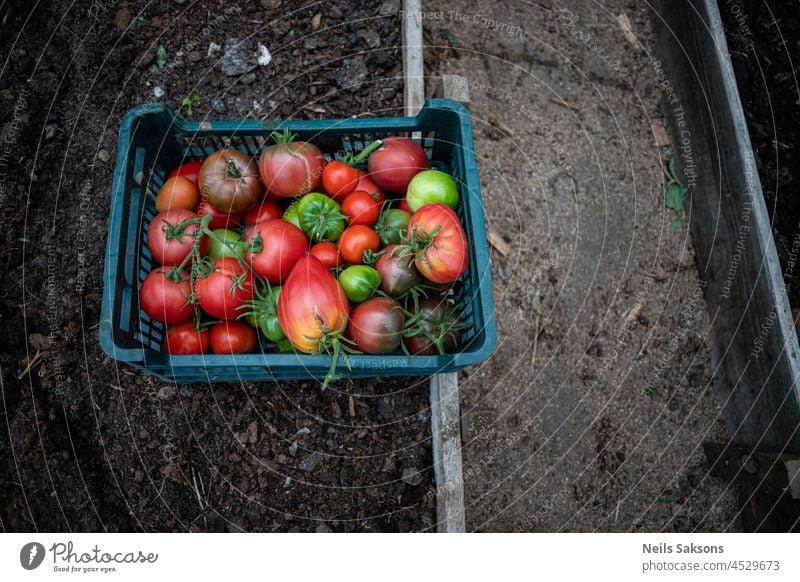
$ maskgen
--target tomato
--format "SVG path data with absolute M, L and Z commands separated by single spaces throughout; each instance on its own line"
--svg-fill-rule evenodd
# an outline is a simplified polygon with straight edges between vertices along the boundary
M 247 225 L 254 224 L 272 219 L 280 219 L 283 215 L 282 209 L 275 202 L 269 201 L 265 201 L 248 211 L 244 218 L 244 224 Z
M 167 177 L 170 178 L 177 176 L 181 176 L 185 177 L 191 181 L 197 186 L 198 182 L 199 171 L 202 165 L 202 161 L 191 161 L 183 164 L 174 169 Z
M 389 191 L 404 194 L 411 179 L 422 170 L 428 169 L 429 165 L 428 160 L 422 147 L 411 139 L 404 137 L 388 137 L 383 139 L 380 147 L 370 155 L 368 162 L 369 175 L 375 183 Z
M 248 310 L 244 315 L 249 323 L 253 326 L 261 330 L 265 337 L 270 340 L 277 343 L 285 339 L 285 335 L 280 325 L 277 314 L 277 302 L 281 294 L 282 287 L 278 286 L 271 286 L 268 284 L 265 286 L 257 285 L 255 299 L 248 303 Z
M 338 341 L 348 322 L 349 306 L 347 298 L 340 284 L 317 258 L 307 255 L 299 261 L 284 285 L 277 303 L 279 322 L 286 336 L 297 350 L 306 353 L 319 353 L 333 350 L 337 355 L 340 348 Z M 335 366 L 336 360 L 331 363 Z
M 297 214 L 299 222 L 304 232 L 313 240 L 321 240 L 336 241 L 345 228 L 345 221 L 339 204 L 329 197 L 320 193 L 309 193 L 302 197 L 298 203 Z
M 184 272 L 175 272 L 170 277 L 171 267 L 159 267 L 150 272 L 145 278 L 140 288 L 139 301 L 141 309 L 153 320 L 171 325 L 181 323 L 189 319 L 194 314 L 194 309 L 189 299 L 191 292 L 188 274 Z
M 360 303 L 368 299 L 377 289 L 381 282 L 381 276 L 375 268 L 364 265 L 353 265 L 343 270 L 339 276 L 339 282 L 348 298 L 355 303 Z
M 238 213 L 245 212 L 255 205 L 262 197 L 262 187 L 260 181 L 256 162 L 246 154 L 238 150 L 230 149 L 224 149 L 213 153 L 208 156 L 201 167 L 199 175 L 199 185 L 202 196 L 212 204 L 219 211 L 225 213 Z
M 330 161 L 324 167 L 322 173 L 322 182 L 324 190 L 333 198 L 338 200 L 343 198 L 355 190 L 359 178 L 357 170 L 351 166 L 341 161 Z
M 244 213 L 235 213 L 229 214 L 221 212 L 214 207 L 211 203 L 206 200 L 201 200 L 197 212 L 198 216 L 212 216 L 207 228 L 212 230 L 222 228 L 232 229 L 237 227 L 243 223 Z
M 250 353 L 255 349 L 257 342 L 257 335 L 254 328 L 247 323 L 242 321 L 231 320 L 229 321 L 223 321 L 210 327 L 210 342 L 212 352 L 216 354 L 229 354 Z
M 382 212 L 378 221 L 374 228 L 380 239 L 382 244 L 386 246 L 391 245 L 395 245 L 401 243 L 406 232 L 412 214 L 403 210 L 402 209 L 386 209 Z
M 227 229 L 216 229 L 211 232 L 216 236 L 209 236 L 207 256 L 213 259 L 228 257 L 235 257 L 244 258 L 245 252 L 244 244 L 236 244 L 242 242 L 242 237 L 238 232 Z
M 287 128 L 283 134 L 273 134 L 276 143 L 263 150 L 259 160 L 259 171 L 261 178 L 269 193 L 280 198 L 301 196 L 317 189 L 320 183 L 324 159 L 321 151 L 313 144 L 301 141 L 292 141 L 294 137 Z
M 380 239 L 373 229 L 362 225 L 354 225 L 346 229 L 339 238 L 338 245 L 340 253 L 347 262 L 355 264 L 362 263 L 364 252 L 370 250 L 376 253 L 380 247 Z
M 148 228 L 147 245 L 155 261 L 164 265 L 179 265 L 188 257 L 192 250 L 196 237 L 201 236 L 198 249 L 201 256 L 205 254 L 208 246 L 208 238 L 200 234 L 199 224 L 194 222 L 181 227 L 181 222 L 198 217 L 195 213 L 184 209 L 172 209 L 158 214 L 154 218 Z
M 427 204 L 442 203 L 455 209 L 459 201 L 459 191 L 455 180 L 446 173 L 433 169 L 420 172 L 409 182 L 405 199 L 409 207 L 414 211 Z
M 347 196 L 342 204 L 341 210 L 346 217 L 349 225 L 359 224 L 367 226 L 372 226 L 379 218 L 381 211 L 381 206 L 377 201 L 375 197 L 365 191 L 355 191 Z
M 162 212 L 169 209 L 178 208 L 195 211 L 200 201 L 200 195 L 198 187 L 190 179 L 180 176 L 175 176 L 167 180 L 163 185 L 156 196 L 155 205 L 157 212 Z
M 327 269 L 334 269 L 340 267 L 344 262 L 344 260 L 339 253 L 339 249 L 335 244 L 328 241 L 323 241 L 315 244 L 310 249 L 309 254 L 319 259 Z
M 380 275 L 380 288 L 388 297 L 399 298 L 403 297 L 413 289 L 422 283 L 422 276 L 414 264 L 414 257 L 410 254 L 402 255 L 397 245 L 389 245 L 379 257 L 374 266 Z
M 297 263 L 306 254 L 308 247 L 308 239 L 301 230 L 289 222 L 282 220 L 268 220 L 248 227 L 243 240 L 257 246 L 245 253 L 245 259 L 257 275 L 266 279 L 271 284 L 279 284 L 286 280 Z
M 192 355 L 203 354 L 208 351 L 210 343 L 209 330 L 205 328 L 198 330 L 193 321 L 188 321 L 168 328 L 165 339 L 163 348 L 166 353 L 173 355 Z
M 382 205 L 386 200 L 386 195 L 384 190 L 380 187 L 370 178 L 368 173 L 362 170 L 357 170 L 359 180 L 354 190 L 355 191 L 365 191 L 370 194 L 375 194 L 377 202 Z
M 457 348 L 463 334 L 464 325 L 458 316 L 455 305 L 448 301 L 439 297 L 423 298 L 415 305 L 409 305 L 411 316 L 406 323 L 403 341 L 406 349 L 412 355 L 437 355 L 454 352 Z
M 213 268 L 206 276 L 195 279 L 194 288 L 198 303 L 203 310 L 213 317 L 221 319 L 232 319 L 242 312 L 238 310 L 254 298 L 254 284 L 252 272 L 244 269 L 235 258 L 226 257 L 214 260 Z
M 295 200 L 286 209 L 283 214 L 282 219 L 302 229 L 300 222 L 299 217 L 297 212 L 300 200 Z
M 398 208 L 407 212 L 412 215 L 414 211 L 412 210 L 407 201 L 406 198 L 402 198 L 398 204 Z
M 386 297 L 375 297 L 359 305 L 353 310 L 346 334 L 355 342 L 357 349 L 367 354 L 388 354 L 396 351 L 401 343 L 405 318 L 404 312 L 400 304 L 396 300 Z
M 424 206 L 414 213 L 409 223 L 407 234 L 409 245 L 416 257 L 415 264 L 424 277 L 435 283 L 449 283 L 455 281 L 466 271 L 469 259 L 466 235 L 455 212 L 447 205 L 438 203 Z

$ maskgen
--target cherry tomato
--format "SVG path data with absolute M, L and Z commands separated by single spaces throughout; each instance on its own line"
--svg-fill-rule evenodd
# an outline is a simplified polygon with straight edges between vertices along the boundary
M 187 273 L 181 272 L 177 274 L 177 280 L 173 281 L 169 276 L 172 267 L 159 267 L 150 272 L 142 283 L 139 295 L 140 307 L 153 320 L 171 325 L 181 323 L 189 319 L 195 311 L 189 300 L 191 289 Z
M 359 176 L 359 180 L 354 190 L 355 191 L 365 191 L 370 194 L 375 194 L 377 195 L 376 199 L 378 203 L 382 205 L 386 200 L 386 196 L 385 191 L 372 180 L 367 172 L 360 170 L 356 170 Z
M 244 236 L 244 240 L 249 243 L 254 243 L 257 236 L 260 240 L 261 249 L 254 251 L 245 251 L 245 258 L 257 275 L 268 280 L 270 284 L 277 285 L 282 284 L 290 274 L 297 263 L 306 254 L 308 247 L 308 240 L 303 231 L 294 225 L 284 220 L 268 220 L 247 227 Z
M 183 262 L 190 253 L 194 244 L 195 239 L 199 234 L 199 225 L 195 223 L 187 224 L 184 228 L 178 229 L 179 224 L 186 220 L 197 217 L 196 213 L 183 209 L 171 209 L 156 215 L 149 226 L 148 231 L 147 245 L 155 260 L 159 263 L 165 265 L 178 265 Z M 208 245 L 208 238 L 200 234 L 202 238 L 199 244 L 200 255 L 205 255 Z
M 351 166 L 340 161 L 331 161 L 324 166 L 322 174 L 322 183 L 325 190 L 335 200 L 340 201 L 355 189 L 359 179 L 357 170 Z
M 189 321 L 170 327 L 167 331 L 164 345 L 163 347 L 165 352 L 172 355 L 190 355 L 203 354 L 207 352 L 209 348 L 210 342 L 209 331 L 207 327 L 200 330 L 196 329 L 194 322 Z
M 213 325 L 210 330 L 210 342 L 212 352 L 216 354 L 229 354 L 250 353 L 255 349 L 257 342 L 257 337 L 255 329 L 250 325 L 244 321 L 228 320 Z
M 365 251 L 370 250 L 374 252 L 378 251 L 380 247 L 380 239 L 373 229 L 363 225 L 355 225 L 346 229 L 341 235 L 338 241 L 338 245 L 341 256 L 348 262 L 354 264 L 358 264 L 363 262 L 363 255 Z
M 317 243 L 312 246 L 308 254 L 319 259 L 326 268 L 331 269 L 340 267 L 344 262 L 344 260 L 340 254 L 338 248 L 334 243 L 327 241 L 323 241 Z
M 240 213 L 235 213 L 229 214 L 221 212 L 214 207 L 209 201 L 202 200 L 199 205 L 197 212 L 199 216 L 203 216 L 208 215 L 212 217 L 207 227 L 212 230 L 222 228 L 232 229 L 237 227 L 243 223 L 244 218 L 244 214 Z
M 163 185 L 156 196 L 155 205 L 157 212 L 162 212 L 169 209 L 178 208 L 195 211 L 200 201 L 200 194 L 196 184 L 187 178 L 182 176 L 175 176 L 167 180 Z
M 198 185 L 198 178 L 200 169 L 202 165 L 202 161 L 193 161 L 191 162 L 187 162 L 174 169 L 167 177 L 170 178 L 177 176 L 183 176 L 190 180 L 196 185 Z
M 342 212 L 347 218 L 348 224 L 353 225 L 359 225 L 371 226 L 375 224 L 380 216 L 381 206 L 376 199 L 376 195 L 372 195 L 364 191 L 355 191 L 347 196 L 342 204 Z
M 235 258 L 226 257 L 214 260 L 214 269 L 205 277 L 195 279 L 195 293 L 200 307 L 211 316 L 221 319 L 233 319 L 242 313 L 242 309 L 254 298 L 254 282 L 252 272 L 243 268 Z
M 283 212 L 279 205 L 271 201 L 264 201 L 247 212 L 244 218 L 244 225 L 250 225 L 272 219 L 279 219 L 283 217 Z

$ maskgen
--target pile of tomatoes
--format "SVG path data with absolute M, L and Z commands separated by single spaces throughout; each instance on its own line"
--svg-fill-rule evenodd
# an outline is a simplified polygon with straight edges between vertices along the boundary
M 437 355 L 457 350 L 464 326 L 455 306 L 448 298 L 451 286 L 468 268 L 467 236 L 454 209 L 460 204 L 458 186 L 449 174 L 430 168 L 425 152 L 416 142 L 404 137 L 388 137 L 372 143 L 357 156 L 350 154 L 327 163 L 320 148 L 287 132 L 272 135 L 274 143 L 262 150 L 257 160 L 236 149 L 217 150 L 204 160 L 185 163 L 172 172 L 155 197 L 156 215 L 147 230 L 146 244 L 158 266 L 147 275 L 140 288 L 140 307 L 151 319 L 168 325 L 163 349 L 170 354 L 236 354 L 256 351 L 259 330 L 279 350 L 332 355 L 332 372 L 339 356 L 351 353 L 388 354 L 401 350 L 410 355 Z

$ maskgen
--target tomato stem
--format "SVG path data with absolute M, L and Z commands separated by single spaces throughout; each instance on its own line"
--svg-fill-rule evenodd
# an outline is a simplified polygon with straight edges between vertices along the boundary
M 292 142 L 298 135 L 291 133 L 290 129 L 288 127 L 284 128 L 282 133 L 278 132 L 274 132 L 270 135 L 275 142 L 275 144 L 287 144 Z
M 356 155 L 349 152 L 343 157 L 342 162 L 343 163 L 350 166 L 354 166 L 366 159 L 372 152 L 379 148 L 382 144 L 382 140 L 375 140 Z

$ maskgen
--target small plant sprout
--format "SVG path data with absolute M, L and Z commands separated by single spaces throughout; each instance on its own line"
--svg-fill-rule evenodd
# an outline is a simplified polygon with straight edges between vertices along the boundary
M 200 102 L 201 98 L 199 94 L 194 94 L 194 95 L 186 97 L 182 100 L 180 109 L 184 110 L 185 107 L 185 114 L 187 118 L 193 116 L 193 108 L 196 104 Z
M 166 66 L 167 51 L 163 45 L 159 45 L 156 51 L 156 64 L 160 70 L 164 70 Z
M 675 214 L 676 218 L 671 222 L 670 226 L 671 232 L 676 232 L 681 229 L 683 224 L 682 219 L 684 202 L 687 195 L 687 189 L 678 179 L 675 158 L 671 158 L 668 163 L 670 180 L 666 187 L 664 194 L 666 208 L 672 210 Z

